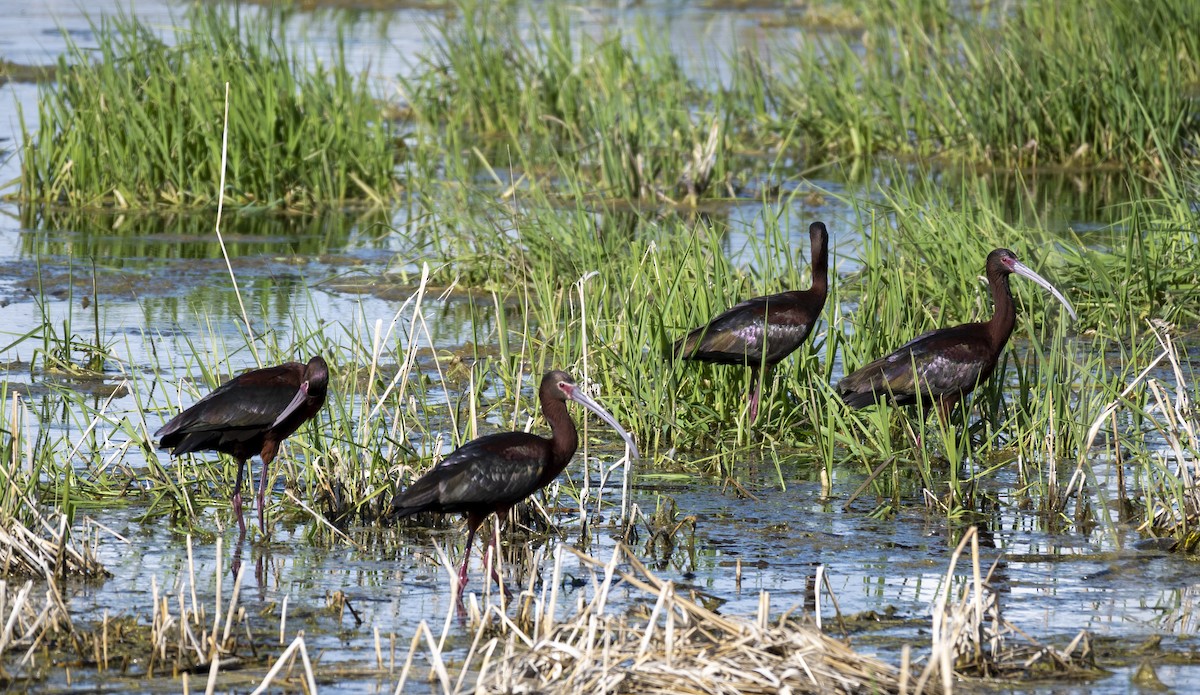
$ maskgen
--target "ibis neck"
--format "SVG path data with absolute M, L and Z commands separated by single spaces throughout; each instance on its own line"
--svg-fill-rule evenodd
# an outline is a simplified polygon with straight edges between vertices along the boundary
M 578 447 L 578 431 L 567 410 L 565 401 L 554 398 L 543 398 L 542 403 L 543 414 L 551 428 L 552 466 L 545 472 L 547 479 L 553 479 L 564 469 L 571 459 Z
M 989 281 L 992 291 L 994 306 L 994 314 L 987 324 L 990 342 L 994 352 L 998 354 L 1009 338 L 1015 326 L 1015 306 L 1010 289 L 1008 273 L 989 274 Z
M 814 240 L 813 247 L 812 270 L 812 289 L 820 293 L 826 293 L 828 285 L 828 246 L 819 237 Z

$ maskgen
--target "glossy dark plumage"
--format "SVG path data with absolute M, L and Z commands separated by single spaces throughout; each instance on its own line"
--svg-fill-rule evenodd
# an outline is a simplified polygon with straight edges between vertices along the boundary
M 264 504 L 268 466 L 277 453 L 279 444 L 319 411 L 327 398 L 328 368 L 324 359 L 317 355 L 306 364 L 292 362 L 247 372 L 228 381 L 165 424 L 154 435 L 159 438 L 159 448 L 170 449 L 173 456 L 200 451 L 214 451 L 232 456 L 238 461 L 238 475 L 231 501 L 243 534 L 245 529 L 241 506 L 241 489 L 246 461 L 256 454 L 260 454 L 263 463 L 257 498 L 260 529 L 265 535 Z
M 748 366 L 751 370 L 749 399 L 751 421 L 756 420 L 759 402 L 759 367 L 768 375 L 774 366 L 799 347 L 808 338 L 820 315 L 826 301 L 828 285 L 828 232 L 823 222 L 814 222 L 809 227 L 812 258 L 812 286 L 806 290 L 795 290 L 746 300 L 720 314 L 704 326 L 696 328 L 674 343 L 673 354 L 678 358 L 712 363 Z
M 993 374 L 1000 354 L 1014 328 L 1016 313 L 1008 278 L 1011 273 L 1017 273 L 1033 280 L 1045 288 L 1064 304 L 1074 319 L 1075 313 L 1069 302 L 1046 280 L 1019 262 L 1012 250 L 996 249 L 987 258 L 986 271 L 995 307 L 990 321 L 971 323 L 930 331 L 906 343 L 891 354 L 871 362 L 843 378 L 835 388 L 846 404 L 854 408 L 861 408 L 883 400 L 890 400 L 899 405 L 911 405 L 920 401 L 926 408 L 936 404 L 945 419 L 956 403 Z
M 616 430 L 630 446 L 633 458 L 638 455 L 631 437 L 606 410 L 579 389 L 570 375 L 562 371 L 551 371 L 544 375 L 540 383 L 539 397 L 543 413 L 553 433 L 549 439 L 525 432 L 504 432 L 482 436 L 459 447 L 394 498 L 390 518 L 398 518 L 422 512 L 463 513 L 467 515 L 468 536 L 466 550 L 459 576 L 459 592 L 465 586 L 470 550 L 477 529 L 487 515 L 494 512 L 503 517 L 511 507 L 553 481 L 568 464 L 578 446 L 578 432 L 566 408 L 565 400 L 573 400 L 590 409 Z

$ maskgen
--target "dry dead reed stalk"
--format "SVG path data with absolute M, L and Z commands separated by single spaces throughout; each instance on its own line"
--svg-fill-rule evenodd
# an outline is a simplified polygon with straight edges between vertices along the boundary
M 1038 642 L 1001 616 L 1000 594 L 992 583 L 993 573 L 1000 562 L 996 561 L 985 577 L 981 571 L 977 527 L 970 527 L 952 554 L 941 593 L 934 604 L 931 653 L 916 683 L 915 693 L 929 692 L 929 686 L 940 678 L 940 689 L 949 694 L 958 679 L 987 679 L 994 682 L 1011 683 L 1037 678 L 1061 678 L 1084 679 L 1104 673 L 1096 667 L 1088 633 L 1082 630 L 1067 647 L 1061 650 Z M 969 580 L 960 583 L 957 597 L 953 598 L 957 565 L 968 545 L 971 551 Z
M 941 591 L 933 607 L 932 640 L 928 657 L 910 663 L 911 646 L 903 647 L 900 668 L 855 651 L 845 643 L 825 635 L 807 619 L 770 618 L 769 594 L 762 593 L 758 613 L 752 618 L 721 616 L 704 607 L 696 596 L 654 576 L 626 546 L 619 543 L 607 563 L 565 546 L 556 547 L 552 571 L 538 587 L 531 580 L 511 603 L 515 612 L 472 595 L 458 616 L 476 627 L 466 658 L 452 665 L 445 660 L 446 638 L 454 608 L 447 615 L 440 640 L 425 622 L 412 640 L 395 692 L 402 692 L 413 671 L 418 651 L 424 651 L 429 668 L 427 679 L 440 693 L 650 693 L 658 695 L 722 695 L 726 693 L 949 693 L 962 681 L 987 680 L 995 684 L 1047 678 L 1089 679 L 1104 674 L 1094 665 L 1089 636 L 1083 631 L 1064 649 L 1041 644 L 1001 617 L 999 590 L 981 570 L 978 533 L 971 527 L 952 554 Z M 589 591 L 578 594 L 573 605 L 562 605 L 563 557 L 571 551 L 590 576 Z M 628 596 L 622 596 L 620 614 L 610 609 L 610 597 L 617 586 L 621 592 L 641 591 L 643 610 L 627 609 Z M 966 582 L 958 578 L 957 569 L 969 547 L 970 564 Z M 449 576 L 454 567 L 443 557 Z
M 874 658 L 860 655 L 843 643 L 792 620 L 774 624 L 718 615 L 678 591 L 673 583 L 657 579 L 624 545 L 618 545 L 607 564 L 573 550 L 583 565 L 593 570 L 593 599 L 585 604 L 581 597 L 573 617 L 557 622 L 557 581 L 545 582 L 541 598 L 523 594 L 524 605 L 515 621 L 491 607 L 483 616 L 468 666 L 478 668 L 476 693 L 644 693 L 701 695 L 711 693 L 762 693 L 901 692 L 898 669 Z M 648 618 L 605 612 L 611 590 L 617 584 L 643 591 L 654 603 Z M 508 639 L 481 640 L 485 631 L 506 632 Z M 561 576 L 561 550 L 555 562 L 555 578 Z
M 70 529 L 67 516 L 57 509 L 43 513 L 44 507 L 30 496 L 29 477 L 33 474 L 22 469 L 22 459 L 34 460 L 27 440 L 22 435 L 25 409 L 19 405 L 20 396 L 14 393 L 12 413 L 8 427 L 13 436 L 11 460 L 0 462 L 0 474 L 3 478 L 0 494 L 0 574 L 7 576 L 39 576 L 53 586 L 55 578 L 70 575 L 93 577 L 108 574 L 94 553 L 95 539 L 85 535 L 82 543 L 76 543 Z M 101 415 L 97 415 L 81 436 L 81 442 L 96 425 Z
M 58 514 L 58 524 L 53 523 L 30 506 L 31 511 L 38 522 L 39 531 L 31 528 L 15 517 L 0 520 L 0 574 L 21 576 L 34 575 L 52 582 L 54 578 L 66 575 L 103 576 L 108 573 L 96 557 L 90 544 L 86 543 L 78 547 L 72 540 L 65 515 Z
M 1181 539 L 1184 549 L 1193 550 L 1200 545 L 1200 532 L 1196 531 L 1200 518 L 1200 463 L 1196 456 L 1200 449 L 1200 417 L 1189 397 L 1189 390 L 1176 346 L 1170 334 L 1165 328 L 1154 327 L 1155 336 L 1163 349 L 1162 355 L 1169 361 L 1175 380 L 1173 389 L 1157 379 L 1148 379 L 1147 385 L 1154 402 L 1149 423 L 1162 435 L 1168 446 L 1165 451 L 1151 453 L 1162 458 L 1156 470 L 1174 470 L 1177 479 L 1162 485 L 1163 493 L 1149 495 L 1147 499 L 1174 500 L 1174 505 L 1162 504 L 1156 509 L 1146 526 L 1159 535 L 1171 534 Z M 1165 491 L 1172 488 L 1179 489 L 1176 495 Z
M 1101 411 L 1090 427 L 1074 473 L 1063 496 L 1067 499 L 1073 492 L 1082 496 L 1086 479 L 1097 492 L 1103 489 L 1097 482 L 1091 463 L 1091 449 L 1101 430 L 1123 409 L 1136 410 L 1152 430 L 1158 433 L 1167 446 L 1147 453 L 1152 464 L 1144 501 L 1149 511 L 1147 520 L 1138 530 L 1160 536 L 1174 536 L 1179 542 L 1179 550 L 1191 551 L 1200 548 L 1200 457 L 1200 416 L 1192 403 L 1184 367 L 1168 326 L 1152 320 L 1150 327 L 1162 351 L 1126 388 Z M 1146 408 L 1138 408 L 1130 405 L 1130 396 L 1143 384 L 1150 397 Z M 1171 385 L 1151 375 L 1164 360 L 1169 366 L 1175 382 Z M 1102 515 L 1101 519 L 1111 526 L 1109 515 Z M 1113 531 L 1112 536 L 1119 544 L 1120 536 Z M 1122 464 L 1119 460 L 1114 464 L 1119 469 Z
M 218 537 L 214 574 L 216 578 L 213 606 L 209 607 L 197 602 L 195 566 L 192 562 L 192 538 L 187 538 L 189 562 L 188 575 L 177 580 L 174 594 L 160 590 L 157 579 L 151 578 L 153 609 L 149 634 L 150 655 L 146 662 L 146 674 L 152 677 L 159 668 L 176 673 L 208 669 L 208 692 L 213 690 L 220 668 L 238 664 L 243 660 L 239 655 L 239 636 L 233 629 L 240 625 L 245 630 L 250 649 L 254 649 L 244 608 L 239 605 L 239 596 L 246 565 L 242 566 L 234 581 L 228 605 L 223 608 L 221 581 L 223 575 L 222 542 Z M 178 613 L 171 613 L 173 604 Z
M 297 652 L 301 658 L 304 671 L 303 691 L 311 695 L 316 695 L 317 690 L 313 668 L 305 644 L 302 632 L 293 641 L 285 651 L 281 654 L 258 687 L 253 691 L 252 695 L 259 695 L 267 691 L 284 668 L 293 662 Z
M 5 667 L 0 667 L 0 685 L 10 685 L 14 677 L 9 669 L 21 670 L 32 663 L 34 653 L 48 635 L 71 630 L 71 621 L 56 587 L 51 584 L 46 586 L 44 594 L 34 591 L 34 582 L 30 579 L 14 592 L 9 582 L 0 581 L 0 624 L 4 625 L 0 637 L 0 658 L 13 648 L 25 648 L 25 653 L 15 665 L 11 660 L 4 659 Z

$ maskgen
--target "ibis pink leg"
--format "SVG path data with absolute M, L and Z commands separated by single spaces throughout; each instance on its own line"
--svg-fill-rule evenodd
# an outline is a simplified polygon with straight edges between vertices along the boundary
M 258 516 L 260 531 L 266 537 L 265 522 L 265 498 L 267 483 L 269 461 L 264 459 L 257 494 Z
M 749 408 L 750 422 L 755 423 L 758 414 L 760 394 L 758 369 L 752 367 L 750 374 L 750 385 Z
M 460 600 L 467 583 L 467 573 L 470 554 L 478 524 L 472 517 L 468 517 L 468 524 L 469 530 L 465 549 L 463 562 L 458 575 L 459 582 L 458 595 Z
M 246 460 L 238 460 L 238 472 L 234 490 L 231 500 L 232 510 L 237 519 L 242 536 L 246 534 L 246 527 L 243 515 L 242 494 L 242 490 L 244 474 L 246 464 Z

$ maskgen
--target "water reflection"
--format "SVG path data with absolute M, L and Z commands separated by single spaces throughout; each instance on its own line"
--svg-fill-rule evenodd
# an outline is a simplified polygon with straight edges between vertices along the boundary
M 20 210 L 21 237 L 20 256 L 26 258 L 100 258 L 110 268 L 143 267 L 147 261 L 177 260 L 219 260 L 224 258 L 216 232 L 216 212 L 95 211 L 42 206 L 23 206 Z M 280 256 L 314 259 L 364 248 L 386 248 L 386 237 L 366 231 L 391 222 L 387 210 L 371 209 L 363 212 L 330 211 L 311 215 L 283 215 L 262 211 L 226 211 L 221 221 L 221 230 L 229 257 L 241 259 Z

